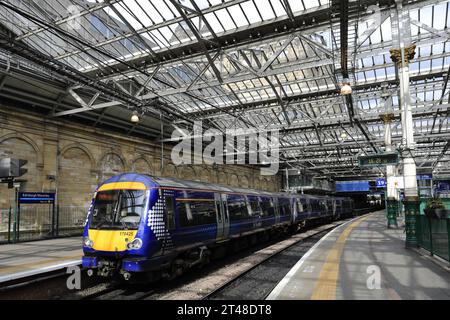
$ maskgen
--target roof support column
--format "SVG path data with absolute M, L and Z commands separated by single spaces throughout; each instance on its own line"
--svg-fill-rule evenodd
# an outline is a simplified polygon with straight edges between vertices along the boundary
M 409 12 L 403 9 L 402 0 L 397 0 L 396 14 L 392 20 L 396 26 L 398 28 L 397 39 L 400 48 L 394 48 L 390 50 L 391 58 L 396 65 L 400 82 L 400 101 L 403 136 L 402 143 L 402 155 L 403 163 L 405 219 L 406 243 L 406 247 L 416 247 L 418 243 L 416 232 L 417 219 L 416 217 L 419 213 L 419 203 L 416 173 L 416 167 L 414 157 L 414 134 L 413 121 L 411 109 L 410 96 L 409 61 L 413 59 L 415 54 L 415 45 L 410 43 L 410 38 Z
M 392 165 L 386 165 L 386 173 L 387 191 L 386 195 L 387 225 L 388 228 L 395 225 L 398 228 L 397 216 L 398 210 L 398 196 L 396 188 L 393 179 L 395 175 L 396 171 L 396 166 Z M 392 140 L 391 123 L 394 118 L 394 113 L 386 113 L 379 116 L 383 120 L 384 126 L 384 132 L 385 152 L 391 152 L 393 148 L 392 147 Z

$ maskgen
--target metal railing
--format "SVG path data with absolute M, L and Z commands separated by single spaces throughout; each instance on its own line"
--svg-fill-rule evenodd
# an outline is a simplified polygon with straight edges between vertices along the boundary
M 437 219 L 428 217 L 424 215 L 419 215 L 417 221 L 417 235 L 419 246 L 426 250 L 430 252 L 431 255 L 435 255 L 449 262 L 450 264 L 450 218 L 444 219 Z
M 89 208 L 72 206 L 57 207 L 54 213 L 51 206 L 41 205 L 33 206 L 22 206 L 19 215 L 15 212 L 14 208 L 0 209 L 0 243 L 11 243 L 70 236 L 81 236 L 82 234 L 88 210 Z

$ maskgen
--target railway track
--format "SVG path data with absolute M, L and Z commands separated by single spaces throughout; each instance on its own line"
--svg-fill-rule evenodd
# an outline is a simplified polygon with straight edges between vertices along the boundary
M 8 287 L 0 288 L 0 299 L 50 299 L 73 300 L 193 300 L 226 299 L 242 299 L 251 297 L 255 299 L 264 299 L 297 261 L 326 233 L 349 220 L 347 219 L 303 230 L 289 237 L 274 240 L 251 247 L 225 258 L 215 261 L 200 269 L 192 269 L 183 276 L 171 281 L 162 281 L 145 285 L 136 285 L 104 281 L 88 277 L 84 271 L 82 279 L 82 290 L 76 291 L 71 291 L 66 288 L 67 273 L 61 271 L 29 278 L 12 284 Z
M 199 270 L 193 270 L 181 277 L 171 281 L 162 281 L 151 285 L 135 286 L 119 284 L 101 288 L 96 292 L 85 295 L 80 299 L 95 300 L 201 300 L 224 299 L 264 299 L 291 268 L 318 240 L 331 230 L 351 219 L 347 219 L 312 228 L 296 234 L 277 242 L 262 244 L 211 264 Z

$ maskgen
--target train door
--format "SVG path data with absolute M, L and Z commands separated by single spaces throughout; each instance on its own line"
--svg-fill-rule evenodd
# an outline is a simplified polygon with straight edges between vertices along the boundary
M 280 211 L 281 211 L 280 207 L 279 198 L 275 197 L 272 199 L 274 200 L 275 210 L 275 224 L 278 224 L 280 220 Z
M 217 217 L 217 235 L 216 239 L 219 241 L 222 240 L 227 239 L 229 234 L 229 217 L 227 201 L 227 196 L 224 194 L 217 194 L 216 192 L 215 197 Z
M 298 214 L 298 208 L 299 206 L 298 201 L 300 201 L 300 199 L 294 197 L 293 199 L 292 197 L 293 207 L 293 211 L 291 222 L 293 223 L 297 220 Z

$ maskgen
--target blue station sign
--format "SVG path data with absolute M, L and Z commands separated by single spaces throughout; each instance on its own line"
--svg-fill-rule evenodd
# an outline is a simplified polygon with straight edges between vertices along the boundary
M 432 179 L 432 174 L 420 174 L 422 175 L 417 175 L 417 180 L 432 180 L 433 178 Z
M 40 204 L 46 203 L 53 204 L 55 201 L 55 193 L 27 192 L 20 192 L 19 195 L 19 203 L 24 204 L 29 204 L 42 203 Z
M 387 186 L 387 184 L 386 179 L 380 178 L 376 180 L 376 187 L 379 188 L 383 188 Z

